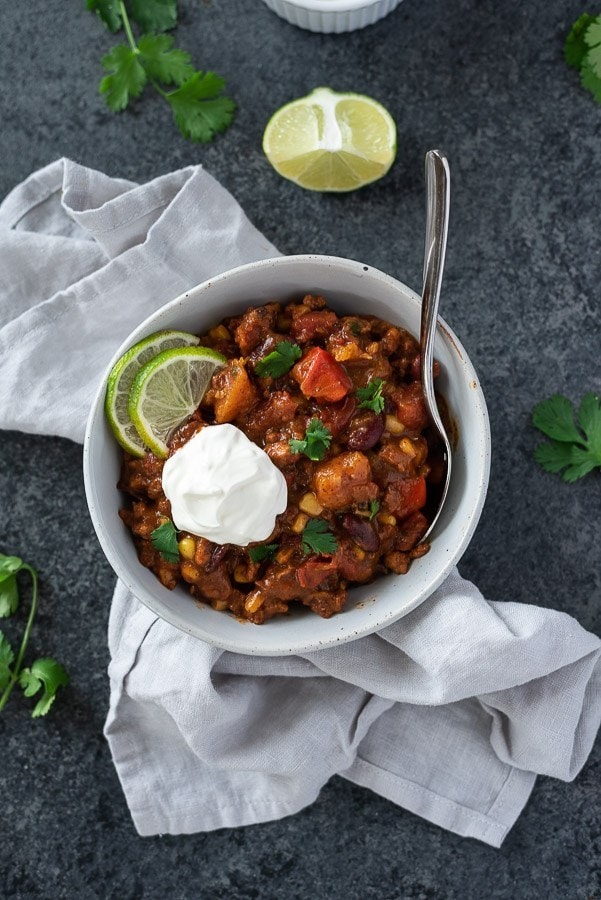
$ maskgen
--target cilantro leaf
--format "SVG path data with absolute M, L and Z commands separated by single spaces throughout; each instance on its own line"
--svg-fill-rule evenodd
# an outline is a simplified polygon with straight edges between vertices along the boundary
M 0 630 L 0 690 L 4 690 L 9 682 L 12 675 L 10 667 L 14 660 L 14 653 L 10 644 L 7 640 L 2 632 Z
M 281 341 L 273 351 L 256 363 L 255 368 L 255 373 L 261 377 L 269 376 L 275 378 L 287 373 L 298 359 L 302 357 L 302 350 L 298 345 L 289 341 Z
M 380 502 L 376 499 L 370 501 L 369 507 L 370 511 L 369 520 L 371 521 L 376 515 L 380 508 Z
M 601 416 L 599 413 L 599 399 L 593 392 L 589 392 L 583 397 L 579 407 L 577 415 L 580 426 L 587 436 L 588 447 L 595 457 L 601 459 Z
M 306 431 L 305 440 L 289 439 L 289 445 L 294 453 L 303 453 L 310 459 L 316 461 L 322 460 L 330 446 L 332 438 L 332 434 L 319 418 L 313 417 L 310 421 Z
M 0 581 L 0 617 L 6 617 L 12 615 L 17 611 L 19 603 L 19 596 L 17 580 L 15 574 Z
M 382 392 L 384 386 L 386 382 L 379 378 L 375 378 L 370 381 L 366 387 L 357 389 L 357 397 L 359 400 L 359 408 L 366 408 L 370 409 L 376 413 L 380 413 L 384 410 L 385 402 Z
M 564 46 L 564 58 L 567 64 L 576 69 L 580 69 L 587 51 L 586 35 L 589 25 L 595 21 L 595 17 L 585 12 L 574 22 L 566 39 Z
M 178 13 L 177 0 L 129 0 L 131 16 L 140 26 L 144 31 L 157 33 L 169 30 L 176 26 Z
M 19 557 L 13 556 L 7 556 L 0 553 L 0 583 L 14 576 L 23 566 L 23 561 Z
M 232 122 L 236 104 L 229 98 L 221 95 L 225 85 L 224 79 L 212 72 L 197 71 L 178 88 L 167 94 L 166 98 L 171 106 L 175 121 L 183 135 L 191 140 L 203 143 L 212 140 L 216 133 L 224 131 Z
M 139 96 L 147 81 L 147 74 L 139 59 L 139 54 L 126 45 L 121 44 L 113 48 L 102 60 L 102 65 L 109 74 L 101 80 L 99 89 L 110 109 L 114 111 L 120 111 L 126 108 L 131 98 Z
M 249 556 L 252 562 L 257 563 L 267 560 L 272 560 L 278 548 L 278 543 L 273 544 L 263 544 L 248 548 Z
M 588 27 L 584 35 L 584 39 L 586 44 L 589 49 L 586 55 L 585 62 L 592 70 L 597 77 L 601 79 L 601 17 L 597 17 Z
M 573 415 L 573 407 L 570 400 L 557 394 L 547 399 L 542 401 L 535 406 L 532 413 L 533 424 L 546 435 L 558 441 L 572 442 L 581 440 L 581 435 L 575 425 Z
M 119 4 L 119 0 L 87 0 L 87 9 L 96 13 L 101 20 L 112 33 L 117 32 L 122 26 L 122 18 Z
M 32 712 L 32 718 L 46 715 L 55 699 L 58 688 L 69 684 L 69 677 L 63 666 L 51 658 L 40 658 L 34 662 L 30 669 L 28 668 L 22 670 L 19 677 L 19 681 L 26 697 L 34 696 L 43 686 L 43 692 Z
M 190 55 L 185 51 L 173 48 L 173 38 L 169 35 L 160 34 L 158 35 L 146 34 L 139 39 L 138 45 L 140 60 L 149 77 L 165 84 L 182 84 L 195 72 L 191 62 Z
M 150 537 L 152 545 L 162 556 L 167 561 L 171 563 L 177 563 L 179 560 L 179 552 L 177 534 L 174 524 L 171 520 L 167 521 L 153 530 Z
M 601 103 L 601 79 L 595 73 L 591 66 L 587 61 L 589 55 L 587 55 L 581 69 L 580 78 L 582 86 L 592 93 L 597 102 Z
M 330 555 L 336 552 L 338 548 L 338 544 L 334 535 L 329 531 L 327 522 L 322 519 L 313 518 L 308 521 L 302 533 L 302 550 L 305 555 L 313 553 L 321 555 Z
M 562 472 L 563 479 L 567 482 L 574 482 L 597 467 L 601 467 L 601 405 L 598 397 L 593 393 L 587 393 L 583 398 L 578 409 L 578 423 L 580 428 L 575 424 L 573 406 L 568 399 L 560 395 L 556 395 L 536 405 L 532 416 L 533 424 L 553 440 L 538 446 L 535 451 L 535 459 L 546 471 L 554 473 Z

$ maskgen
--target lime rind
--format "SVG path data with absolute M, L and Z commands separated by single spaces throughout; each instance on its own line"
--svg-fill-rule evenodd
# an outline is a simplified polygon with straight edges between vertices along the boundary
M 129 396 L 128 413 L 142 441 L 157 457 L 164 458 L 168 455 L 168 441 L 171 433 L 197 409 L 216 369 L 221 367 L 227 360 L 222 354 L 208 348 L 189 346 L 163 351 L 146 363 L 135 376 Z
M 137 457 L 142 457 L 147 449 L 129 415 L 128 408 L 129 396 L 135 376 L 143 366 L 159 353 L 170 348 L 198 345 L 200 339 L 191 333 L 169 329 L 156 332 L 136 343 L 119 358 L 109 373 L 105 398 L 105 413 L 116 440 L 130 454 Z

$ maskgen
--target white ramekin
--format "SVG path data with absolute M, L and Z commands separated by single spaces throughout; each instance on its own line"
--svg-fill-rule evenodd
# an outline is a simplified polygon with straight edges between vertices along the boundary
M 372 24 L 387 15 L 398 6 L 401 0 L 264 0 L 267 6 L 280 16 L 296 26 L 315 32 L 328 33 L 340 33 L 356 30 Z

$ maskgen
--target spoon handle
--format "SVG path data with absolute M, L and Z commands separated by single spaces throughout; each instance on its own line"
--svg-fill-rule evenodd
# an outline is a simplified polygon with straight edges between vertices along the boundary
M 426 232 L 423 281 L 421 325 L 421 379 L 425 393 L 429 398 L 434 398 L 433 368 L 435 333 L 447 241 L 450 195 L 450 172 L 446 156 L 438 150 L 427 151 L 425 159 L 426 189 Z M 430 411 L 437 425 L 442 428 L 438 412 L 436 409 Z

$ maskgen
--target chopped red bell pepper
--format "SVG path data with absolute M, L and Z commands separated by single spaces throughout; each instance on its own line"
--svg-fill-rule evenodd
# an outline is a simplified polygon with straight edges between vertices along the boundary
M 302 563 L 296 571 L 296 576 L 301 587 L 311 589 L 316 589 L 324 580 L 337 571 L 337 563 L 333 560 L 310 559 Z
M 385 506 L 399 519 L 403 519 L 419 510 L 425 505 L 427 497 L 426 481 L 424 477 L 415 477 L 413 478 L 405 478 L 392 483 L 387 487 L 384 502 Z
M 304 396 L 328 402 L 337 402 L 347 395 L 353 386 L 351 380 L 343 366 L 335 360 L 331 354 L 319 347 L 312 347 L 292 369 L 292 375 L 297 381 Z

